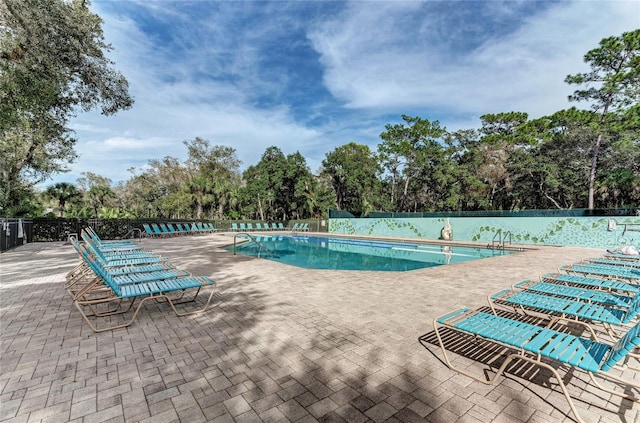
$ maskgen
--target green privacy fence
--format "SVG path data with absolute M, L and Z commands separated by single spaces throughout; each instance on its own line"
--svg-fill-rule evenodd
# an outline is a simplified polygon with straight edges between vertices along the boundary
M 484 243 L 488 245 L 504 239 L 514 244 L 535 245 L 561 245 L 613 249 L 626 245 L 640 245 L 640 216 L 632 215 L 637 209 L 621 209 L 605 213 L 593 211 L 548 211 L 545 216 L 544 211 L 510 212 L 506 212 L 472 213 L 467 212 L 454 214 L 440 213 L 422 214 L 422 217 L 401 217 L 396 214 L 391 217 L 377 217 L 371 214 L 366 218 L 334 217 L 329 220 L 329 232 L 347 234 L 440 240 L 442 231 L 448 221 L 455 241 Z

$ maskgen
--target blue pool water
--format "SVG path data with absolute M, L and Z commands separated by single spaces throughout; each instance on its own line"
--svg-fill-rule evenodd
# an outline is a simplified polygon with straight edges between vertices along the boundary
M 253 236 L 246 242 L 237 242 L 236 253 L 248 256 L 258 257 L 286 264 L 309 269 L 360 270 L 387 271 L 405 271 L 456 263 L 512 253 L 508 251 L 480 248 L 430 244 L 404 243 L 373 240 L 308 236 Z M 228 250 L 233 251 L 232 245 Z

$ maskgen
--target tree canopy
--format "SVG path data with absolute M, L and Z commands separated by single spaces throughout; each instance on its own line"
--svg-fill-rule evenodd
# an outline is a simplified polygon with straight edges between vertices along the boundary
M 626 109 L 634 108 L 637 114 L 640 97 L 640 29 L 624 33 L 620 36 L 606 38 L 601 41 L 599 47 L 591 50 L 584 57 L 584 61 L 590 65 L 592 71 L 567 76 L 565 82 L 585 87 L 577 90 L 568 98 L 572 101 L 589 101 L 596 112 L 600 113 L 600 117 L 597 127 L 596 135 L 593 143 L 591 165 L 588 182 L 588 208 L 593 209 L 596 180 L 597 165 L 603 138 L 610 130 L 612 122 L 611 115 L 615 112 L 622 112 Z
M 128 84 L 124 76 L 114 69 L 113 64 L 104 54 L 112 48 L 104 39 L 99 16 L 90 12 L 87 0 L 3 0 L 0 4 L 0 102 L 0 152 L 4 162 L 0 178 L 0 207 L 15 202 L 20 188 L 44 181 L 53 173 L 64 172 L 76 158 L 74 133 L 68 126 L 68 121 L 78 110 L 87 111 L 97 107 L 104 114 L 109 115 L 132 106 L 133 101 L 128 92 Z

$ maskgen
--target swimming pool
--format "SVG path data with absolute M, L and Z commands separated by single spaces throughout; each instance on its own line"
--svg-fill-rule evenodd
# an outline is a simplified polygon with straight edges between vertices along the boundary
M 252 235 L 247 241 L 236 244 L 236 253 L 248 256 L 258 257 L 286 264 L 309 269 L 360 270 L 387 271 L 405 271 L 456 263 L 511 253 L 514 251 L 496 250 L 484 248 L 431 244 L 407 243 L 360 239 L 295 235 L 289 236 L 280 235 L 268 236 Z M 233 251 L 232 245 L 228 250 Z M 246 237 L 244 234 L 237 237 Z

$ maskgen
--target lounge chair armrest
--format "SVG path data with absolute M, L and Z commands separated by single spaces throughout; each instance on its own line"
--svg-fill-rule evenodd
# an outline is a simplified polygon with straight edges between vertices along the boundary
M 528 285 L 532 282 L 530 279 L 526 279 L 514 285 L 513 286 L 514 290 L 515 288 L 519 288 L 521 289 L 527 285 Z
M 210 286 L 216 286 L 216 284 L 213 280 L 206 276 L 197 276 L 196 279 L 205 286 L 209 285 Z
M 444 324 L 444 322 L 461 314 L 466 313 L 470 309 L 466 307 L 452 312 L 450 312 L 442 316 L 436 318 L 436 321 L 441 324 Z
M 512 291 L 510 288 L 506 288 L 508 289 L 504 289 L 494 294 L 489 296 L 490 301 L 491 300 L 495 300 L 504 295 Z

